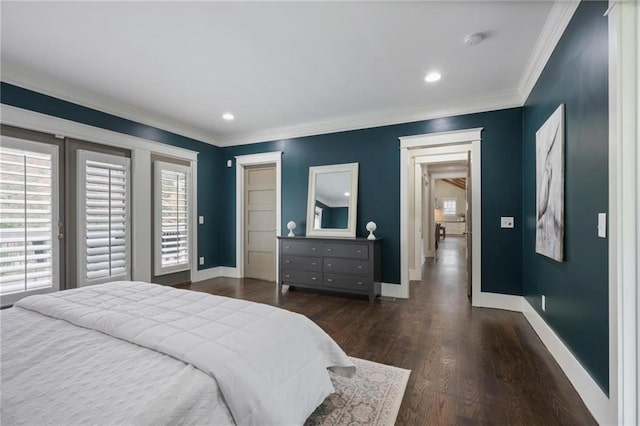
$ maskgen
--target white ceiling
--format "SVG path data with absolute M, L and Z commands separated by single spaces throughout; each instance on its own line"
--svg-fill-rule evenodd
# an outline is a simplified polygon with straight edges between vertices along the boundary
M 443 115 L 521 105 L 524 98 L 522 83 L 544 35 L 543 28 L 554 6 L 550 1 L 346 2 L 94 2 L 2 2 L 2 80 L 219 145 L 227 145 L 417 120 Z M 462 39 L 472 32 L 483 32 L 487 38 L 477 46 L 466 47 Z M 429 70 L 441 71 L 442 81 L 428 85 L 423 78 Z M 232 112 L 237 119 L 228 123 L 220 117 L 225 112 Z

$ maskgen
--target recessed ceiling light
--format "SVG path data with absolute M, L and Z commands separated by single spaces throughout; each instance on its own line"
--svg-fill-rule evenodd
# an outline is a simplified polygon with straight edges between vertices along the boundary
M 346 197 L 350 196 L 350 193 L 349 192 L 345 192 L 344 194 Z
M 229 113 L 224 113 L 222 116 L 223 119 L 229 121 L 234 119 L 235 118 L 233 114 Z
M 474 33 L 467 35 L 464 39 L 464 41 L 467 46 L 474 46 L 478 44 L 483 40 L 484 36 L 482 33 Z
M 441 74 L 437 72 L 430 72 L 430 73 L 426 75 L 425 80 L 427 82 L 435 82 L 441 79 Z

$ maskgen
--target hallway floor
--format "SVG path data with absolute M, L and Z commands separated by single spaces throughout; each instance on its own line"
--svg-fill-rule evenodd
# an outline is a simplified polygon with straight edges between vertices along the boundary
M 274 305 L 306 315 L 319 325 L 338 342 L 348 355 L 405 368 L 412 371 L 396 424 L 418 425 L 591 425 L 596 423 L 571 385 L 521 313 L 472 307 L 466 293 L 466 277 L 464 263 L 464 238 L 448 237 L 441 242 L 437 258 L 426 261 L 422 281 L 411 282 L 410 300 L 380 300 L 370 303 L 364 298 L 315 293 L 301 290 L 287 291 L 278 296 L 274 283 L 245 279 L 218 278 L 191 285 L 185 288 Z

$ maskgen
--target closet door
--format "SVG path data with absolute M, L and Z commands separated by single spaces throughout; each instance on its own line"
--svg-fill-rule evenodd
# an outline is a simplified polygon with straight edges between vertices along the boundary
M 129 280 L 131 276 L 130 187 L 130 158 L 84 150 L 77 150 L 77 178 L 78 190 L 76 203 L 77 211 L 77 287 L 119 280 Z
M 60 238 L 62 238 L 60 217 L 59 150 L 56 145 L 10 137 L 3 134 L 0 149 L 0 299 L 2 306 L 7 306 L 28 295 L 56 291 L 60 288 Z

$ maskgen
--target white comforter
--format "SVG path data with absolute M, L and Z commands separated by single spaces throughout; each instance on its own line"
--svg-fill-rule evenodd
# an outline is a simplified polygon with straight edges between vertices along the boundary
M 16 306 L 101 332 L 174 357 L 192 365 L 215 378 L 236 423 L 243 425 L 260 424 L 284 425 L 301 424 L 333 390 L 326 368 L 347 375 L 353 374 L 355 366 L 331 338 L 306 317 L 270 306 L 139 282 L 117 282 L 46 295 L 32 296 L 18 302 Z

